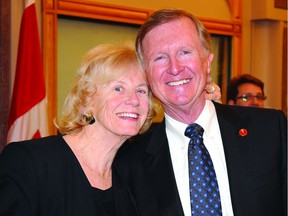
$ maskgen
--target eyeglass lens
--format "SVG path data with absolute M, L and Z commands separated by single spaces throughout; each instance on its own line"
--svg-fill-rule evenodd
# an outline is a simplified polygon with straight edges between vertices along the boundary
M 245 102 L 249 102 L 252 101 L 253 97 L 254 98 L 259 101 L 263 101 L 268 97 L 261 95 L 252 95 L 246 94 L 248 95 L 243 95 L 236 98 L 236 99 L 240 99 Z

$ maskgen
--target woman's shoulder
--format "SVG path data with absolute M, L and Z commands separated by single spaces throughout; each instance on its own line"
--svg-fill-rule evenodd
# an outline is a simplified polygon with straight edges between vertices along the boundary
M 35 160 L 40 160 L 48 157 L 52 157 L 54 155 L 60 152 L 66 151 L 67 145 L 61 135 L 55 135 L 53 136 L 49 136 L 41 138 L 21 141 L 17 142 L 12 142 L 6 145 L 2 151 L 0 155 L 0 159 L 6 158 L 8 157 L 20 160 L 28 159 L 29 158 Z
M 61 144 L 65 143 L 64 139 L 59 135 L 51 135 L 53 136 L 49 136 L 41 138 L 26 140 L 14 142 L 12 142 L 6 145 L 3 151 L 8 149 L 8 150 L 16 148 L 23 149 L 37 149 L 46 148 L 48 149 L 53 147 L 54 148 L 58 146 L 61 146 Z

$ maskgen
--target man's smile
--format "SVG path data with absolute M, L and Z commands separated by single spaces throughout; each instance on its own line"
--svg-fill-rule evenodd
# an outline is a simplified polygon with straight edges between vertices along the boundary
M 166 83 L 170 86 L 176 86 L 185 84 L 189 83 L 191 79 L 185 79 L 183 80 L 171 82 Z

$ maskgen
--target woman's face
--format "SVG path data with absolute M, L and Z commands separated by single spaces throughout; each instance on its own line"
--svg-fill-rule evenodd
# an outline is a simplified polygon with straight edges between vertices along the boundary
M 136 135 L 144 123 L 146 119 L 149 109 L 148 86 L 146 78 L 143 71 L 136 65 L 128 68 L 124 73 L 124 74 L 115 80 L 105 84 L 97 86 L 97 91 L 94 102 L 95 105 L 95 109 L 94 113 L 96 121 L 100 127 L 99 129 L 109 134 L 123 136 L 126 138 Z

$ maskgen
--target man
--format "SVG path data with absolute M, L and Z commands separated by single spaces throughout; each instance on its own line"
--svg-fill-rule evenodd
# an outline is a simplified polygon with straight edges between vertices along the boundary
M 286 152 L 287 142 L 286 135 L 287 123 L 284 114 L 280 111 L 269 109 L 255 109 L 224 105 L 206 100 L 204 90 L 207 77 L 210 73 L 213 56 L 210 47 L 210 38 L 208 33 L 201 23 L 192 15 L 182 10 L 174 10 L 165 9 L 154 12 L 141 27 L 136 38 L 136 46 L 138 54 L 146 71 L 151 90 L 162 103 L 165 113 L 165 118 L 159 126 L 154 127 L 146 134 L 136 137 L 132 143 L 128 143 L 124 151 L 120 152 L 117 159 L 116 168 L 129 188 L 140 216 L 188 216 L 192 215 L 257 216 L 286 215 Z M 194 162 L 188 154 L 189 143 L 201 143 L 202 134 L 198 133 L 197 137 L 188 138 L 183 135 L 186 127 L 192 123 L 196 123 L 204 128 L 204 143 L 211 156 L 205 156 L 204 166 L 200 174 L 195 169 Z M 214 189 L 212 196 L 206 186 L 211 186 L 212 181 Z M 205 172 L 205 167 L 209 166 L 210 177 Z M 206 180 L 211 181 L 201 183 L 201 187 L 193 187 Z M 207 153 L 206 149 L 197 153 Z M 197 172 L 197 178 L 192 176 Z M 210 166 L 213 161 L 214 168 Z M 203 171 L 205 178 L 201 177 Z M 198 195 L 204 196 L 198 199 Z
M 233 78 L 228 85 L 227 98 L 227 102 L 229 105 L 248 106 L 264 108 L 264 102 L 267 98 L 264 93 L 264 83 L 259 79 L 251 75 L 247 74 L 243 74 L 241 75 Z

